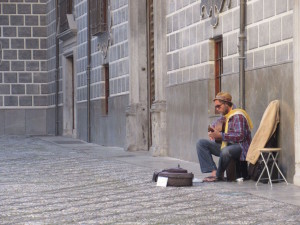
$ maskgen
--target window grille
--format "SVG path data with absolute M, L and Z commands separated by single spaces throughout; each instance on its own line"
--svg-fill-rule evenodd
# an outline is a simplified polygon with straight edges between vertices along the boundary
M 219 92 L 221 91 L 221 78 L 223 71 L 223 42 L 222 37 L 219 37 L 214 40 L 215 42 L 215 95 Z

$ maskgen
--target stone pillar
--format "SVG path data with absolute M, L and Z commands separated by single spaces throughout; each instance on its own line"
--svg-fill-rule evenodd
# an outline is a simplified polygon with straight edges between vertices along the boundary
M 130 27 L 128 35 L 129 51 L 129 104 L 126 111 L 126 144 L 125 149 L 130 151 L 143 150 L 148 150 L 148 123 L 147 92 L 147 21 L 146 0 L 128 0 L 129 16 L 129 27 Z
M 150 149 L 152 156 L 167 156 L 167 152 L 166 125 L 166 101 L 155 101 L 151 108 L 152 128 L 152 145 Z
M 167 155 L 166 126 L 166 99 L 165 95 L 167 68 L 167 59 L 166 57 L 167 53 L 166 42 L 167 44 L 166 35 L 166 1 L 154 0 L 154 41 L 155 63 L 155 101 L 151 107 L 152 137 L 152 145 L 150 151 L 153 156 L 163 156 Z
M 300 102 L 300 90 L 299 86 L 300 82 L 300 2 L 298 1 L 294 1 L 294 17 L 293 21 L 294 39 L 294 50 L 293 48 L 294 60 L 293 66 L 294 74 L 294 100 L 295 122 L 295 144 L 294 142 L 295 148 L 295 167 L 294 184 L 300 186 L 300 108 L 298 103 Z

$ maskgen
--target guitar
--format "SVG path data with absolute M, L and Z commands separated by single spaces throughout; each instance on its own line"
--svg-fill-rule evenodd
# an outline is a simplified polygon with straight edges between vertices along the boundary
M 216 130 L 220 132 L 224 132 L 225 130 L 225 125 L 226 121 L 225 120 L 219 121 L 221 120 L 217 121 L 214 128 L 210 125 L 208 127 L 208 132 L 214 132 Z M 223 141 L 221 140 L 216 140 L 215 139 L 216 143 L 220 143 Z

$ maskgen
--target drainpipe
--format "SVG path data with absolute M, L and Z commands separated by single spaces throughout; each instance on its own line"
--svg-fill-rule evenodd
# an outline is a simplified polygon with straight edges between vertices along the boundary
M 56 31 L 57 29 L 56 36 L 56 64 L 55 77 L 56 87 L 55 96 L 56 100 L 55 111 L 55 134 L 57 137 L 59 133 L 58 129 L 59 125 L 59 119 L 58 121 L 59 115 L 58 106 L 59 96 L 58 98 L 59 92 L 59 40 L 57 36 L 58 34 L 59 28 L 58 30 L 59 24 L 59 7 L 58 0 L 56 0 Z
M 246 0 L 240 0 L 240 25 L 239 44 L 239 104 L 240 108 L 245 109 L 245 42 L 246 38 L 245 34 L 246 14 Z
M 90 0 L 87 0 L 87 142 L 90 142 L 91 122 L 90 124 L 90 77 L 91 59 L 91 41 L 90 22 Z

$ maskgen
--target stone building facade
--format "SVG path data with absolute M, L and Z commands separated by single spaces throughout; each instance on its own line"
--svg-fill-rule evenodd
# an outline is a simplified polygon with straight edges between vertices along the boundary
M 0 4 L 1 45 L 0 84 L 0 134 L 55 135 L 67 135 L 103 145 L 123 147 L 127 150 L 148 150 L 154 155 L 166 155 L 186 160 L 197 161 L 195 146 L 197 139 L 207 137 L 206 126 L 217 117 L 212 104 L 212 99 L 217 91 L 228 91 L 232 93 L 235 104 L 243 106 L 250 115 L 254 123 L 254 133 L 257 129 L 263 113 L 269 102 L 278 98 L 281 104 L 280 113 L 281 117 L 278 135 L 278 143 L 283 150 L 280 156 L 280 164 L 289 181 L 300 184 L 299 149 L 297 142 L 299 134 L 297 101 L 298 89 L 297 83 L 299 68 L 299 23 L 299 2 L 292 0 L 220 0 L 216 1 L 200 0 L 100 0 L 95 1 L 79 0 L 2 0 Z M 241 31 L 242 18 L 241 9 L 241 2 L 245 2 L 245 21 L 244 32 Z M 240 80 L 242 68 L 244 72 L 244 87 Z
M 1 82 L 0 93 L 0 119 L 1 123 L 0 134 L 22 134 L 26 133 L 37 134 L 47 134 L 53 132 L 52 121 L 47 119 L 51 116 L 51 108 L 48 103 L 49 81 L 47 63 L 47 34 L 46 1 L 1 1 L 0 6 L 1 16 L 0 14 L 1 36 L 0 44 L 1 52 L 0 78 Z M 36 123 L 40 124 L 37 127 Z

